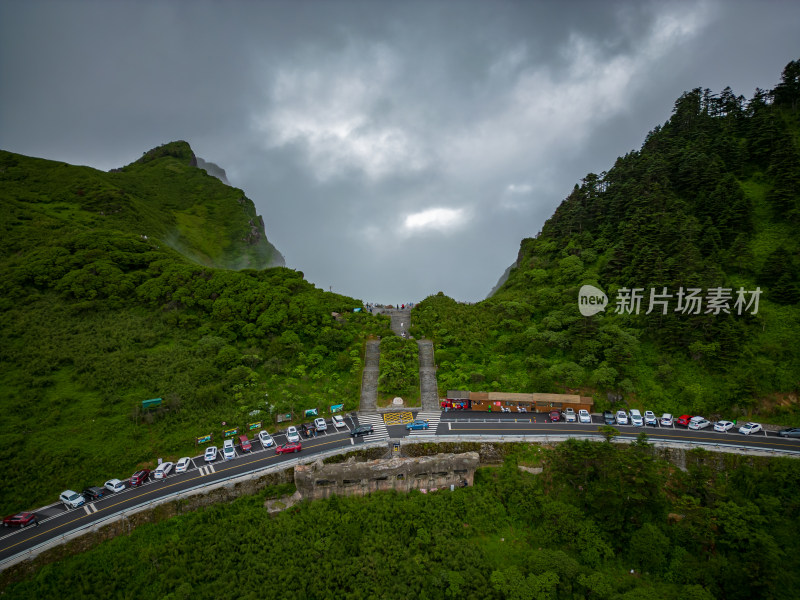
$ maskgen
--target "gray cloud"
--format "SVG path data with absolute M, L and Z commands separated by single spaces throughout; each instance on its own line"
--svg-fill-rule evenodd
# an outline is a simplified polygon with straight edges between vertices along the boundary
M 285 255 L 288 263 L 321 287 L 378 302 L 407 302 L 441 290 L 464 301 L 482 298 L 516 256 L 520 239 L 534 234 L 582 175 L 611 168 L 616 157 L 640 146 L 648 130 L 667 119 L 674 101 L 686 89 L 701 86 L 719 90 L 727 84 L 749 97 L 756 86 L 771 87 L 794 54 L 799 7 L 789 2 L 716 2 L 397 2 L 0 2 L 0 142 L 4 149 L 107 169 L 127 163 L 151 147 L 173 139 L 187 139 L 199 155 L 225 168 L 232 183 L 243 188 L 265 217 L 268 236 Z

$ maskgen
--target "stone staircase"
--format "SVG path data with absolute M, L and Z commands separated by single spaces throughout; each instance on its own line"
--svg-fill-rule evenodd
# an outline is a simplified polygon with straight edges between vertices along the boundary
M 380 340 L 369 340 L 366 342 L 365 355 L 365 364 L 363 372 L 359 412 L 375 412 L 377 408 L 377 397 L 380 359 Z
M 440 411 L 440 406 L 438 392 L 438 388 L 434 358 L 433 343 L 429 340 L 418 340 L 419 356 L 419 371 L 421 402 L 421 407 L 423 411 Z

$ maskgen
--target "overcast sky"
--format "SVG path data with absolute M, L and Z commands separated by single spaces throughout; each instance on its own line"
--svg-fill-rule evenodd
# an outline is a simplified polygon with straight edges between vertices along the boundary
M 749 98 L 756 87 L 773 88 L 787 62 L 799 58 L 800 2 L 666 2 L 465 2 L 217 1 L 151 2 L 0 0 L 0 148 L 20 153 L 107 169 L 130 163 L 151 147 L 182 138 L 190 143 L 196 154 L 225 168 L 232 184 L 243 189 L 264 217 L 268 238 L 284 253 L 287 263 L 320 287 L 381 304 L 418 301 L 438 290 L 465 302 L 483 298 L 516 257 L 521 239 L 533 236 L 584 174 L 610 169 L 616 157 L 640 147 L 648 131 L 667 119 L 680 93 L 698 86 L 718 91 L 727 85 Z

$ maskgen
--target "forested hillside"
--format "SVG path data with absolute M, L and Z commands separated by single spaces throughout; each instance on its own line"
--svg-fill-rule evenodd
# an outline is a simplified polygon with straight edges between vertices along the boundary
M 460 389 L 550 392 L 576 388 L 594 396 L 601 408 L 611 396 L 655 410 L 736 416 L 748 413 L 797 424 L 797 393 L 800 386 L 800 237 L 800 60 L 786 66 L 780 83 L 771 91 L 758 90 L 749 101 L 727 88 L 717 95 L 698 87 L 677 99 L 671 119 L 649 133 L 641 149 L 621 157 L 606 173 L 585 175 L 536 237 L 523 240 L 516 264 L 503 286 L 491 298 L 475 306 L 460 305 L 441 295 L 429 298 L 413 309 L 417 332 L 436 341 L 440 389 Z M 609 296 L 606 311 L 585 318 L 579 311 L 578 291 L 585 284 L 595 285 Z M 688 305 L 689 289 L 697 289 L 703 305 Z M 641 295 L 640 309 L 619 300 Z M 711 296 L 730 297 L 719 309 Z
M 138 465 L 154 465 L 157 457 L 174 459 L 193 451 L 193 437 L 222 432 L 222 421 L 235 427 L 258 419 L 272 424 L 276 414 L 343 403 L 348 411 L 357 406 L 363 337 L 386 328 L 389 321 L 351 310 L 362 302 L 322 291 L 305 281 L 302 273 L 283 268 L 231 271 L 204 265 L 265 264 L 270 247 L 264 238 L 250 238 L 255 210 L 243 194 L 191 165 L 193 154 L 186 143 L 172 143 L 147 153 L 138 161 L 113 174 L 0 151 L 0 228 L 3 242 L 0 248 L 0 338 L 3 459 L 0 463 L 0 513 L 52 503 L 61 490 L 95 485 L 113 477 L 128 477 Z M 142 412 L 141 401 L 159 397 L 165 401 L 160 408 Z
M 139 528 L 87 552 L 39 569 L 29 580 L 6 588 L 6 598 L 69 598 L 135 596 L 139 598 L 279 599 L 288 597 L 323 599 L 366 599 L 451 598 L 483 600 L 564 599 L 631 600 L 796 599 L 800 572 L 798 541 L 799 462 L 794 459 L 713 456 L 700 449 L 688 453 L 686 473 L 658 459 L 649 444 L 641 440 L 631 446 L 571 440 L 553 449 L 521 444 L 499 469 L 479 469 L 474 487 L 426 494 L 383 493 L 302 503 L 272 518 L 264 508 L 264 493 Z M 518 465 L 541 465 L 543 473 L 537 476 L 518 470 Z

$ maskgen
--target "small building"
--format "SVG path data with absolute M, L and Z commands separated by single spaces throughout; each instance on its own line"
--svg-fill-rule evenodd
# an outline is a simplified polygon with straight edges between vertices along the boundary
M 554 409 L 563 410 L 568 407 L 572 407 L 576 412 L 581 409 L 585 409 L 591 412 L 593 405 L 593 398 L 571 394 L 539 393 L 476 392 L 452 390 L 447 392 L 447 398 L 442 401 L 442 407 L 455 409 L 494 412 L 547 413 Z

